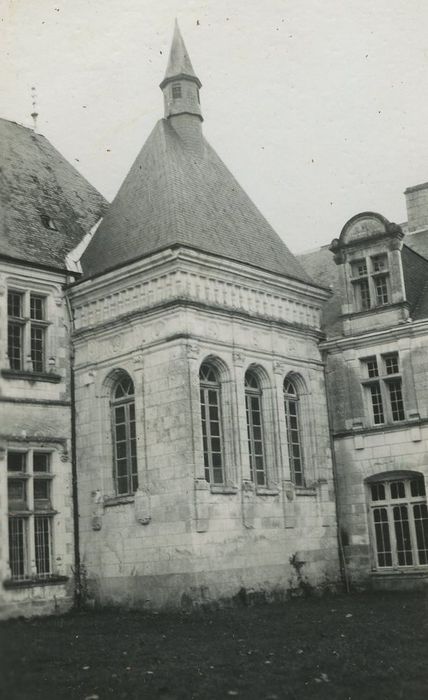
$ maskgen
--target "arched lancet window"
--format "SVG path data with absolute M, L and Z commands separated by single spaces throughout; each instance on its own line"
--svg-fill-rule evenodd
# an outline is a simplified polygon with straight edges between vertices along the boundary
M 111 404 L 113 432 L 114 466 L 115 485 L 117 494 L 121 495 L 134 493 L 138 487 L 137 459 L 136 448 L 135 409 L 134 386 L 132 379 L 124 371 L 117 380 L 113 388 Z
M 388 568 L 423 566 L 428 565 L 428 514 L 425 485 L 423 475 L 397 473 L 389 475 L 383 474 L 368 480 L 370 517 L 376 567 L 381 569 Z
M 222 438 L 220 387 L 217 371 L 209 362 L 202 364 L 199 371 L 200 389 L 200 397 L 203 443 L 205 474 L 205 478 L 207 482 L 215 484 L 224 484 L 224 464 Z
M 245 389 L 246 411 L 248 443 L 250 466 L 250 475 L 252 481 L 261 486 L 266 484 L 265 454 L 262 415 L 262 393 L 259 381 L 255 373 L 248 369 L 245 375 Z
M 296 486 L 304 486 L 304 470 L 301 429 L 299 411 L 299 398 L 297 390 L 294 384 L 290 379 L 286 378 L 284 382 L 284 406 L 286 422 L 289 458 L 291 477 Z

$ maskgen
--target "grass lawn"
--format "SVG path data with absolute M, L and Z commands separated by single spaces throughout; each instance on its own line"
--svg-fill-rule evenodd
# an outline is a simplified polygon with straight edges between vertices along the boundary
M 4 700 L 50 698 L 66 698 L 162 700 L 236 698 L 243 700 L 369 699 L 383 700 L 428 698 L 428 596 L 420 594 L 372 594 L 291 599 L 283 604 L 173 614 L 108 610 L 37 619 L 8 621 L 0 625 L 1 695 Z

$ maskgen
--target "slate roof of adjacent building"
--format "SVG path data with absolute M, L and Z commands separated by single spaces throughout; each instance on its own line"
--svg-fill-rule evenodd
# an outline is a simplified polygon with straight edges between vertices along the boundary
M 53 146 L 46 138 L 25 127 L 4 119 L 0 120 L 0 256 L 58 269 L 65 269 L 65 255 L 75 247 L 104 213 L 108 205 L 103 197 Z
M 311 284 L 312 280 L 241 187 L 216 153 L 202 136 L 202 149 L 196 152 L 185 143 L 167 119 L 160 119 L 141 151 L 81 260 L 85 276 L 92 276 L 172 246 L 181 245 L 248 264 Z
M 428 317 L 428 231 L 411 234 L 406 234 L 402 251 L 402 259 L 403 273 L 406 291 L 406 297 L 410 305 L 410 317 L 417 320 Z M 339 287 L 338 267 L 335 263 L 333 254 L 329 249 L 329 244 L 318 249 L 299 255 L 299 260 L 310 276 L 321 286 L 329 287 L 333 293 L 332 297 L 326 302 L 323 308 L 322 328 L 328 337 L 342 336 L 341 307 L 341 301 Z

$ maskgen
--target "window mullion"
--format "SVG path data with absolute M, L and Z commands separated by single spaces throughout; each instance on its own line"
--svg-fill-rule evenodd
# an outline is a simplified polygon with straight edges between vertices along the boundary
M 255 461 L 254 454 L 255 456 L 254 433 L 254 429 L 252 416 L 251 395 L 247 393 L 246 398 L 246 403 L 248 419 L 249 456 L 250 466 L 250 474 L 251 472 L 253 482 L 256 483 L 255 465 Z
M 392 568 L 396 568 L 399 566 L 398 559 L 397 545 L 396 534 L 393 511 L 394 505 L 397 505 L 390 502 L 390 493 L 388 499 L 389 503 L 386 505 L 388 524 L 390 535 L 391 548 L 392 560 Z
M 408 512 L 408 518 L 410 535 L 413 567 L 419 564 L 419 554 L 417 542 L 416 531 L 414 519 L 414 507 L 415 503 L 408 500 L 407 504 Z
M 127 473 L 128 493 L 132 493 L 132 461 L 131 440 L 130 417 L 130 406 L 129 402 L 124 404 L 125 414 L 125 422 L 126 444 L 126 455 Z
M 208 465 L 210 480 L 211 483 L 214 483 L 213 462 L 212 453 L 211 430 L 210 403 L 209 405 L 209 387 L 203 387 L 205 408 L 205 427 L 206 431 L 207 451 Z

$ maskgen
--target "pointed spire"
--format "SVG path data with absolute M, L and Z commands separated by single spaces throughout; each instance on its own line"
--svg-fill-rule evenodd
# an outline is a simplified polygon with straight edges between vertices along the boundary
M 197 118 L 198 123 L 203 121 L 199 97 L 199 89 L 202 85 L 195 73 L 176 19 L 166 74 L 160 85 L 164 95 L 165 118 L 177 117 L 181 115 L 186 115 Z M 178 124 L 177 120 L 173 121 Z
M 193 80 L 200 89 L 201 83 L 195 73 L 188 53 L 183 40 L 179 27 L 177 19 L 175 21 L 173 38 L 170 51 L 168 63 L 165 75 L 160 86 L 162 90 L 166 84 L 176 79 L 185 78 Z

